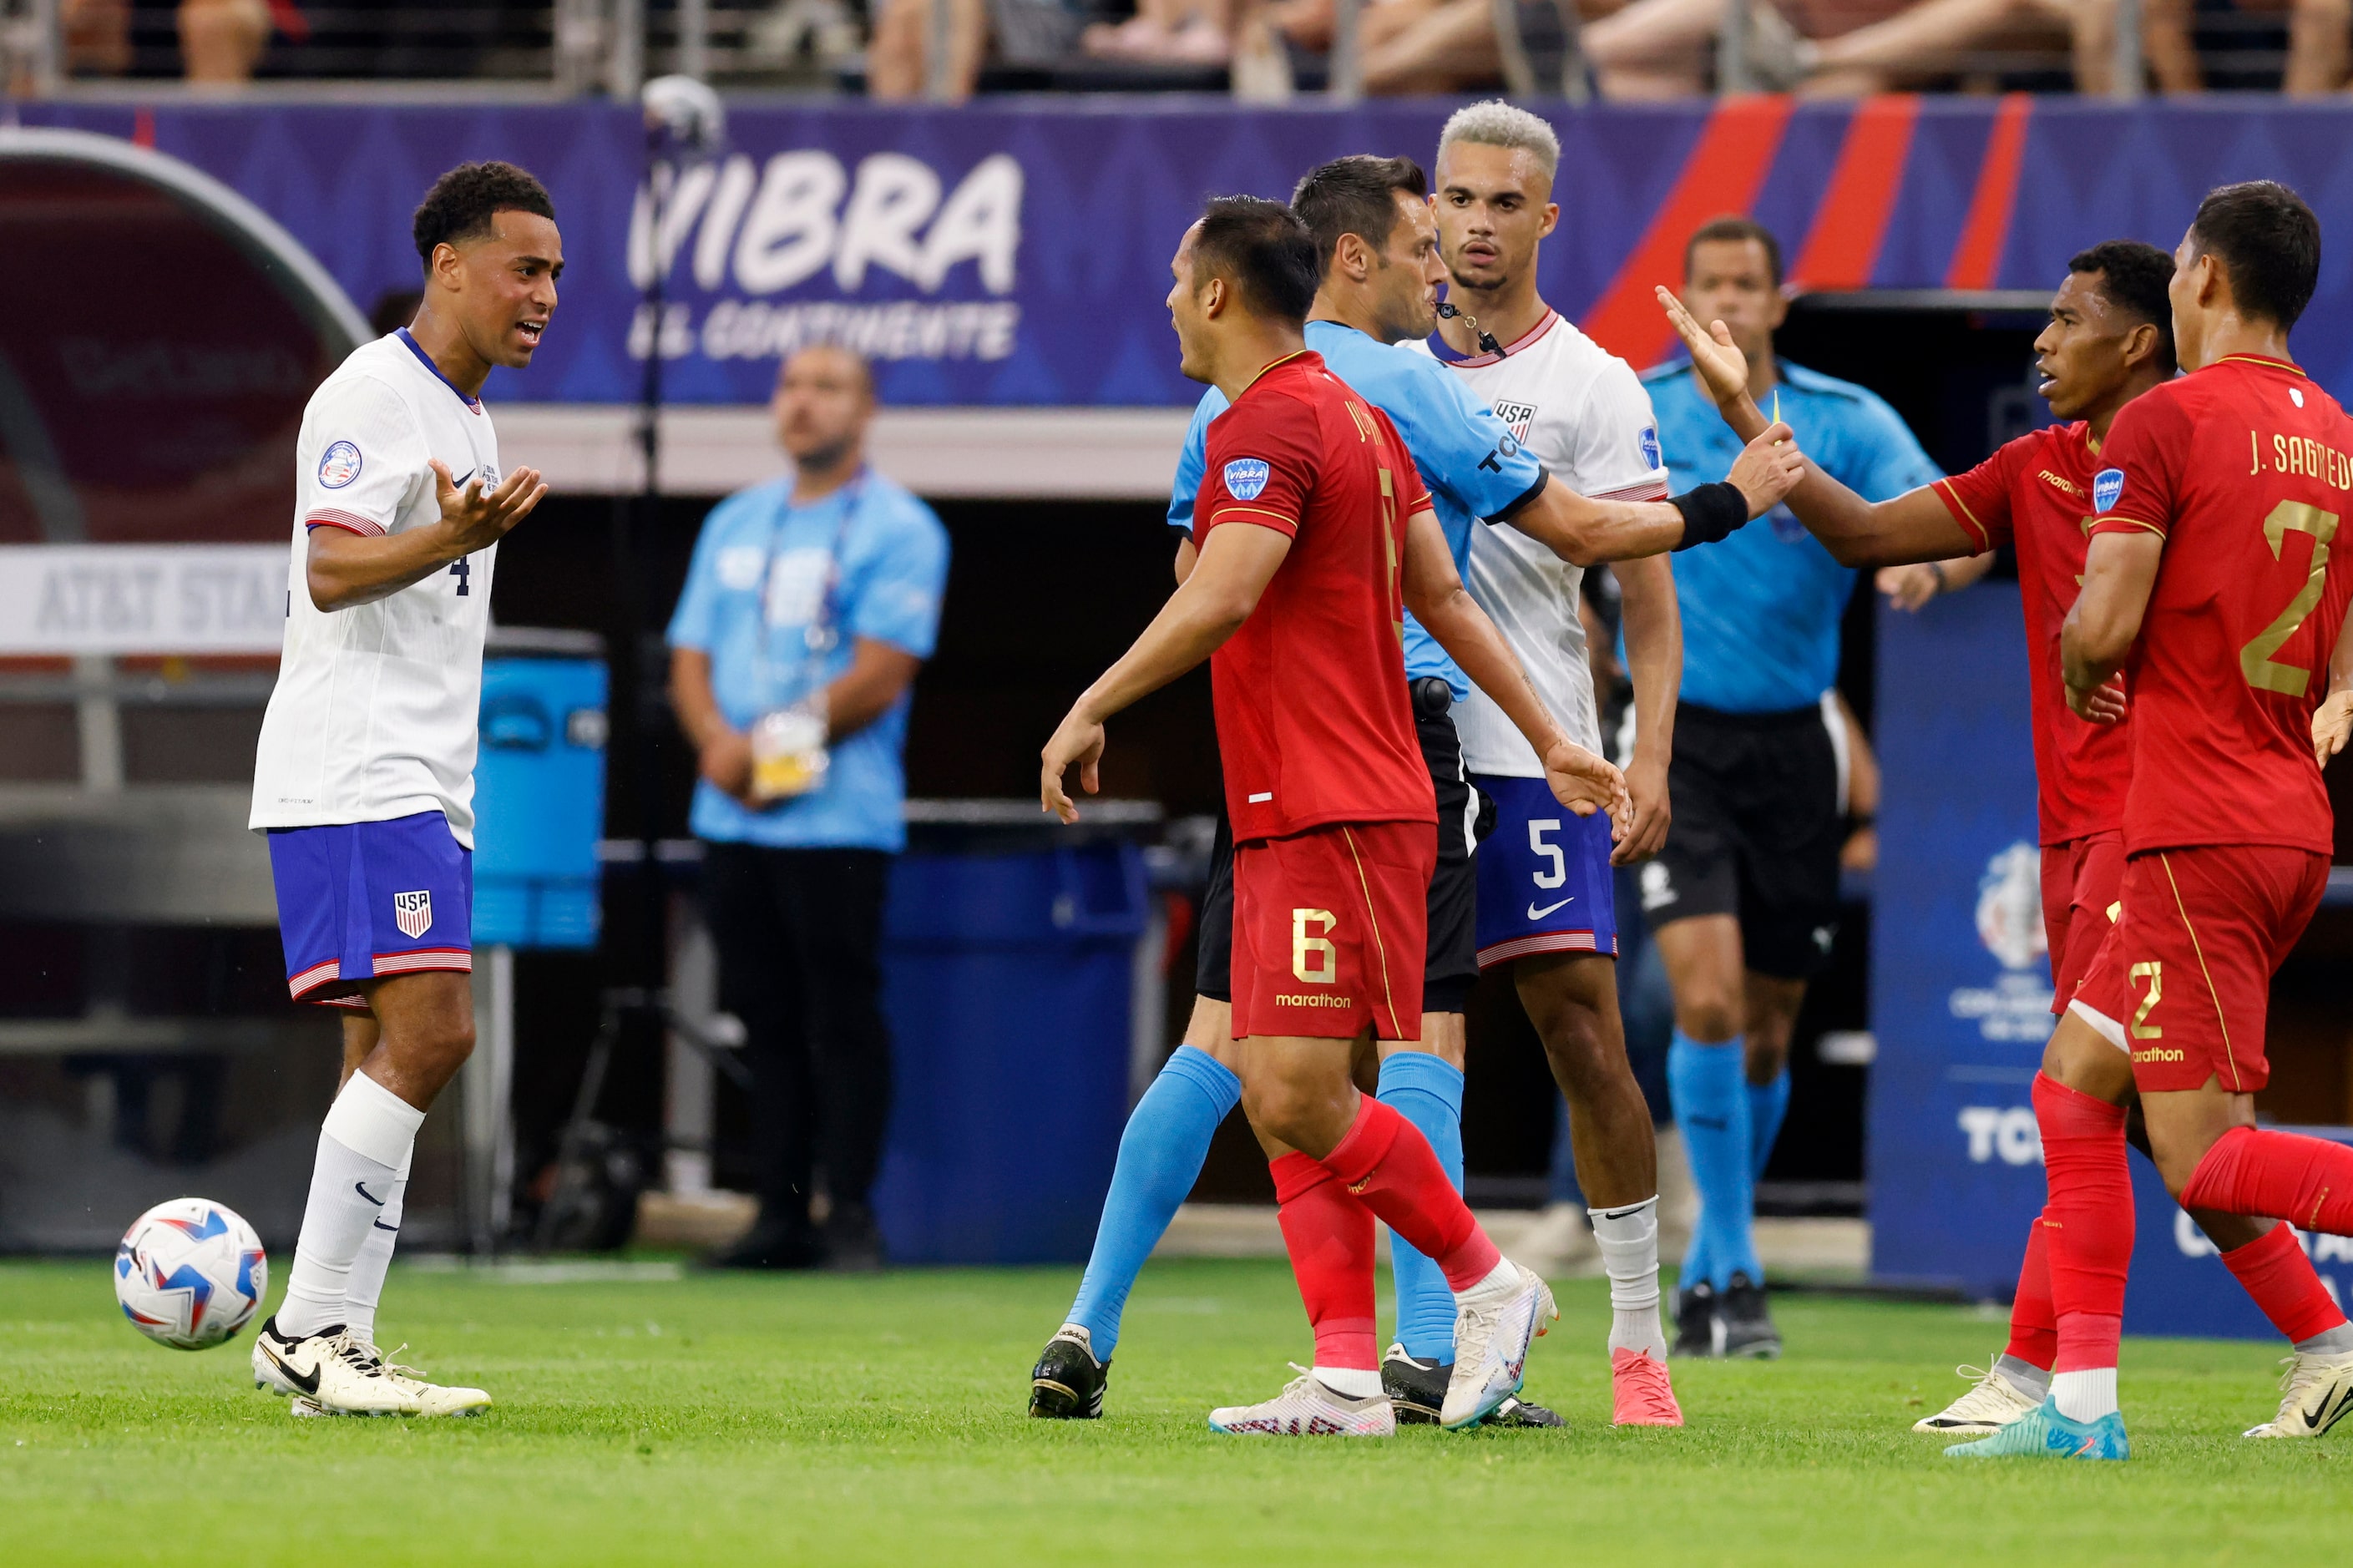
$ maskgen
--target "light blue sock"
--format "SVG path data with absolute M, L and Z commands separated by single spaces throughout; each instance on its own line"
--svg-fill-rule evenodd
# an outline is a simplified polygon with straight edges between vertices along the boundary
M 1124 1303 L 1140 1269 L 1198 1180 L 1217 1128 L 1239 1102 L 1242 1085 L 1236 1075 L 1207 1053 L 1188 1045 L 1178 1047 L 1136 1105 L 1126 1125 L 1088 1267 L 1067 1321 L 1088 1329 L 1096 1359 L 1108 1363 L 1117 1342 Z
M 1704 1046 L 1677 1030 L 1670 1047 L 1668 1064 L 1672 1093 L 1702 1205 L 1692 1255 L 1704 1263 L 1704 1278 L 1721 1290 L 1735 1271 L 1746 1271 L 1752 1280 L 1763 1280 L 1752 1236 L 1753 1183 L 1749 1098 L 1745 1079 L 1743 1053 L 1737 1041 Z M 1704 1276 L 1692 1268 L 1683 1282 L 1692 1283 Z
M 1381 1062 L 1377 1096 L 1424 1133 L 1458 1193 L 1462 1188 L 1463 1170 L 1461 1112 L 1464 1079 L 1461 1072 L 1434 1054 L 1401 1050 Z M 1391 1233 L 1390 1248 L 1397 1304 L 1397 1338 L 1409 1354 L 1421 1361 L 1452 1362 L 1456 1303 L 1441 1268 Z
M 1750 1108 L 1750 1131 L 1752 1149 L 1752 1178 L 1761 1180 L 1785 1119 L 1790 1097 L 1790 1076 L 1786 1065 L 1771 1082 L 1762 1086 L 1750 1085 L 1746 1090 Z

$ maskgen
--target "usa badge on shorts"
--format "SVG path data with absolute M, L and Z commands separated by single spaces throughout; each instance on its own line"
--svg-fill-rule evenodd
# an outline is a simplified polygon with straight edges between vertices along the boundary
M 1242 458 L 1229 461 L 1221 471 L 1224 487 L 1235 500 L 1246 502 L 1256 499 L 1265 488 L 1271 474 L 1270 465 L 1264 460 L 1252 458 Z
M 338 489 L 346 487 L 358 478 L 363 467 L 363 457 L 356 446 L 348 440 L 338 440 L 329 446 L 322 455 L 318 473 L 319 481 L 322 488 Z
M 430 889 L 420 889 L 396 893 L 393 897 L 396 926 L 404 935 L 413 940 L 421 937 L 433 924 Z
M 2109 468 L 2097 472 L 2093 482 L 2093 497 L 2096 511 L 2105 512 L 2112 509 L 2120 498 L 2125 487 L 2126 474 L 2120 468 Z

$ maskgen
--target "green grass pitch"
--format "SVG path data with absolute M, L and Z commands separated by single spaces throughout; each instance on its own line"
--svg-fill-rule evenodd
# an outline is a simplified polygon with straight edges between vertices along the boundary
M 119 1319 L 103 1262 L 0 1265 L 0 1555 L 9 1563 L 1179 1563 L 1521 1560 L 1608 1563 L 2198 1563 L 2337 1560 L 2353 1497 L 2353 1429 L 2318 1442 L 2251 1444 L 2236 1435 L 2274 1409 L 2273 1345 L 2128 1341 L 2123 1388 L 2137 1457 L 2127 1465 L 1950 1462 L 1907 1425 L 1958 1391 L 1955 1363 L 1983 1363 L 2002 1332 L 1992 1313 L 1803 1295 L 1776 1300 L 1789 1352 L 1779 1363 L 1677 1363 L 1686 1430 L 1615 1432 L 1607 1426 L 1606 1292 L 1590 1281 L 1562 1289 L 1563 1321 L 1532 1357 L 1529 1392 L 1570 1416 L 1567 1432 L 1406 1432 L 1386 1443 L 1221 1439 L 1203 1424 L 1212 1404 L 1271 1394 L 1309 1347 L 1298 1303 L 1280 1262 L 1155 1263 L 1132 1302 L 1103 1423 L 1047 1424 L 1024 1417 L 1028 1367 L 1067 1302 L 1074 1270 L 912 1271 L 880 1277 L 518 1284 L 480 1275 L 396 1270 L 382 1326 L 442 1378 L 490 1387 L 499 1407 L 473 1422 L 294 1421 L 247 1377 L 248 1336 L 196 1355 L 152 1346 Z

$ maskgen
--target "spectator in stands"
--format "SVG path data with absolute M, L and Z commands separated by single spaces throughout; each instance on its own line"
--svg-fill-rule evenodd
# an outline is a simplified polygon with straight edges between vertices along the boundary
M 1082 19 L 1071 0 L 944 0 L 946 63 L 944 100 L 962 103 L 976 90 L 983 65 L 991 58 L 1010 68 L 1045 68 L 1072 54 L 1081 41 Z M 937 0 L 877 0 L 873 30 L 868 52 L 869 96 L 884 100 L 913 100 L 928 95 Z
M 307 26 L 293 0 L 180 0 L 175 16 L 187 81 L 217 87 L 248 83 L 267 47 L 273 27 L 297 39 L 307 35 Z M 121 75 L 131 69 L 133 60 L 131 28 L 133 6 L 129 0 L 63 0 L 58 12 L 69 75 Z
M 1082 37 L 1083 51 L 1091 57 L 1144 63 L 1214 66 L 1226 63 L 1231 51 L 1234 6 L 1227 0 L 1138 0 L 1135 15 L 1120 23 L 1089 25 Z
M 948 558 L 947 534 L 924 503 L 866 465 L 866 435 L 877 405 L 870 367 L 846 349 L 805 348 L 783 364 L 773 405 L 779 439 L 796 472 L 728 498 L 706 517 L 670 630 L 673 710 L 700 762 L 690 826 L 704 846 L 703 889 L 719 959 L 721 1005 L 744 1023 L 760 1166 L 760 1215 L 751 1234 L 715 1261 L 742 1268 L 880 1268 L 882 1246 L 868 1200 L 881 1156 L 891 1089 L 890 1043 L 881 1007 L 880 939 L 889 860 L 904 845 L 902 752 L 911 683 L 934 640 Z M 820 1235 L 810 1210 L 815 1167 L 822 1165 L 830 1206 Z

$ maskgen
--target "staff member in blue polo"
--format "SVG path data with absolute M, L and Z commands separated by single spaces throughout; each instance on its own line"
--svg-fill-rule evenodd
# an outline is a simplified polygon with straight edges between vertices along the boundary
M 730 497 L 707 515 L 669 633 L 674 712 L 700 758 L 691 828 L 704 844 L 704 891 L 719 959 L 722 1005 L 744 1022 L 753 1081 L 751 1122 L 762 1160 L 759 1218 L 750 1234 L 714 1262 L 740 1268 L 880 1268 L 883 1252 L 869 1200 L 883 1140 L 892 1080 L 878 952 L 889 857 L 904 847 L 902 756 L 911 681 L 934 647 L 950 550 L 944 528 L 923 501 L 867 467 L 864 444 L 877 402 L 869 366 L 849 351 L 824 346 L 798 352 L 782 365 L 771 409 L 794 473 Z M 815 1167 L 822 1167 L 830 1209 L 821 1235 L 809 1213 Z
M 1716 545 L 1672 559 L 1685 648 L 1670 784 L 1676 813 L 1664 848 L 1640 874 L 1642 905 L 1674 994 L 1668 1083 L 1703 1207 L 1681 1275 L 1674 1355 L 1775 1356 L 1779 1350 L 1752 1235 L 1754 1192 L 1788 1105 L 1788 1043 L 1807 984 L 1828 959 L 1837 926 L 1839 853 L 1846 834 L 1845 736 L 1832 704 L 1841 620 L 1857 574 L 1837 563 L 1783 505 Z M 1706 223 L 1687 241 L 1684 302 L 1702 322 L 1721 319 L 1746 356 L 1759 399 L 1772 396 L 1820 468 L 1871 500 L 1888 499 L 1940 477 L 1900 417 L 1873 392 L 1776 359 L 1772 336 L 1786 316 L 1779 247 L 1770 231 L 1743 217 Z M 1686 362 L 1645 376 L 1670 468 L 1722 472 L 1738 447 Z

